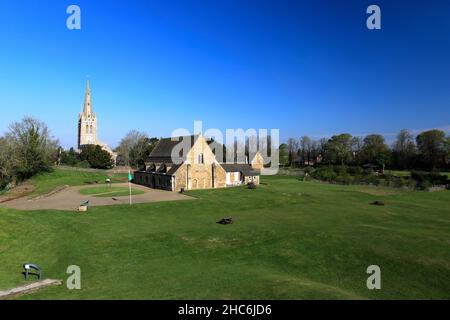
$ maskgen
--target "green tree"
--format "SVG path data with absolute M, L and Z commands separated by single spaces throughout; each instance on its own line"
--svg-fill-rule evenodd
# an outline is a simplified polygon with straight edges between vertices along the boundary
M 156 145 L 159 140 L 156 138 L 152 138 L 142 137 L 132 146 L 129 153 L 129 157 L 130 165 L 138 167 L 146 162 L 150 154 Z
M 3 137 L 0 137 L 0 190 L 9 184 L 14 178 L 14 169 L 13 165 L 15 162 L 15 156 L 12 150 L 11 141 Z
M 284 143 L 279 146 L 279 164 L 282 166 L 288 166 L 289 164 L 289 152 L 287 144 Z
M 75 148 L 70 148 L 68 151 L 64 150 L 62 151 L 61 156 L 61 164 L 67 165 L 70 166 L 76 166 L 80 161 L 80 157 L 78 153 L 73 149 Z
M 108 152 L 104 150 L 98 145 L 82 145 L 81 150 L 80 157 L 81 161 L 87 161 L 91 168 L 104 169 L 108 169 L 110 168 L 115 164 L 111 156 Z
M 440 130 L 431 130 L 420 133 L 416 138 L 418 153 L 423 165 L 428 168 L 433 170 L 439 168 L 444 164 L 446 155 L 447 155 L 446 144 L 447 141 L 444 132 Z
M 352 135 L 344 133 L 346 134 L 335 135 L 330 138 L 326 144 L 326 158 L 329 163 L 342 165 L 347 164 L 352 160 Z
M 363 145 L 361 149 L 361 158 L 363 162 L 378 165 L 384 167 L 388 162 L 390 156 L 390 152 L 389 148 L 386 144 L 383 136 L 377 134 L 373 134 L 365 137 L 363 141 Z
M 446 165 L 448 166 L 449 165 L 450 155 L 450 135 L 448 136 L 447 136 L 445 144 L 445 160 L 444 160 Z
M 16 122 L 10 125 L 9 130 L 5 136 L 5 140 L 11 154 L 9 161 L 12 161 L 11 166 L 13 175 L 22 180 L 30 177 L 37 173 L 44 171 L 50 171 L 56 159 L 58 142 L 50 136 L 50 133 L 46 124 L 30 117 L 25 117 L 20 122 Z

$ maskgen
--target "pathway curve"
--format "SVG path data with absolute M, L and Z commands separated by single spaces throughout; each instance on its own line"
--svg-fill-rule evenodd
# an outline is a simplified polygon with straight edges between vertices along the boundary
M 38 199 L 29 199 L 26 197 L 15 199 L 4 203 L 0 203 L 0 207 L 12 208 L 22 210 L 43 210 L 47 209 L 66 210 L 72 211 L 77 210 L 79 205 L 89 199 L 90 206 L 101 206 L 123 204 L 129 204 L 129 197 L 127 196 L 114 197 L 116 200 L 111 197 L 97 197 L 86 195 L 81 195 L 79 192 L 80 189 L 92 187 L 100 187 L 97 185 L 81 186 L 69 187 L 59 192 L 44 198 Z M 183 200 L 194 199 L 191 197 L 174 192 L 147 188 L 143 186 L 133 184 L 131 188 L 143 190 L 145 194 L 135 195 L 132 196 L 132 203 L 143 203 L 165 201 Z M 117 187 L 128 187 L 128 183 L 119 183 L 111 185 Z

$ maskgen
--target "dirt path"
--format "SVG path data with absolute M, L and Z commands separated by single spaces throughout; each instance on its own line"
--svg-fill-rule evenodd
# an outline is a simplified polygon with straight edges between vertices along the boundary
M 63 281 L 59 280 L 46 279 L 39 281 L 35 282 L 8 290 L 4 291 L 0 291 L 0 300 L 5 300 L 14 298 L 21 295 L 31 293 L 38 290 L 49 286 L 62 285 Z
M 91 206 L 101 206 L 123 204 L 129 204 L 129 196 L 113 197 L 117 200 L 107 197 L 95 197 L 87 195 L 80 195 L 79 190 L 83 188 L 98 187 L 96 184 L 92 186 L 83 186 L 69 187 L 59 192 L 44 198 L 38 199 L 29 199 L 26 197 L 16 199 L 6 202 L 0 203 L 0 207 L 12 208 L 22 210 L 40 210 L 51 209 L 75 211 L 82 202 L 89 200 Z M 152 189 L 137 185 L 132 185 L 133 188 L 142 190 L 146 193 L 138 195 L 132 195 L 132 203 L 142 203 L 164 201 L 183 200 L 194 199 L 191 197 L 174 192 Z M 113 186 L 122 187 L 128 187 L 128 183 L 121 183 L 117 184 L 113 184 Z
M 33 185 L 28 181 L 25 182 L 17 186 L 10 191 L 0 196 L 0 204 L 4 202 L 10 201 L 19 198 L 24 197 L 30 194 L 34 189 Z

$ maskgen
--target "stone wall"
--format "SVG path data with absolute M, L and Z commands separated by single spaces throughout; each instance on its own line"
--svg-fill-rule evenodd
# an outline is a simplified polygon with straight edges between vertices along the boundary
M 218 188 L 222 188 L 226 187 L 226 172 L 220 165 L 216 165 L 215 176 L 215 187 Z
M 255 156 L 251 162 L 251 164 L 252 168 L 256 170 L 260 170 L 262 169 L 264 164 L 264 160 L 260 153 L 258 151 Z
M 187 166 L 188 165 L 184 164 L 180 167 L 179 167 L 175 174 L 175 190 L 172 191 L 178 191 L 177 192 L 181 191 L 181 188 L 184 188 L 184 190 L 187 190 L 186 179 L 187 170 Z
M 222 188 L 226 187 L 226 172 L 223 168 L 217 161 L 211 149 L 202 135 L 200 135 L 196 140 L 186 157 L 186 161 L 178 168 L 174 175 L 175 175 L 174 187 L 173 191 L 178 192 L 183 188 L 185 190 L 206 189 L 215 188 Z M 254 169 L 259 170 L 263 167 L 263 159 L 258 152 L 251 164 Z M 254 177 L 249 177 L 245 182 L 252 180 L 257 184 L 259 184 L 259 176 Z M 155 163 L 157 169 L 162 163 Z M 171 165 L 167 165 L 167 169 L 169 169 Z
M 226 172 L 217 162 L 213 153 L 203 136 L 199 136 L 191 149 L 187 154 L 186 161 L 176 172 L 175 187 L 175 191 L 180 191 L 182 187 L 186 190 L 193 189 L 205 189 L 226 187 Z

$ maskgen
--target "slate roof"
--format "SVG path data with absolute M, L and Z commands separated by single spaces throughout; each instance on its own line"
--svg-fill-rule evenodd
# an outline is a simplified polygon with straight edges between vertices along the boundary
M 245 176 L 259 176 L 260 172 L 256 170 L 253 169 L 250 164 L 234 164 L 222 163 L 224 164 L 220 164 L 226 172 L 240 172 Z
M 182 164 L 174 164 L 174 159 L 178 162 L 184 162 L 186 159 L 186 155 L 190 150 L 199 136 L 197 135 L 192 135 L 190 136 L 183 136 L 178 138 L 178 140 L 172 140 L 172 138 L 161 138 L 149 156 L 148 160 L 149 162 L 158 163 L 173 164 L 166 174 L 173 175 Z M 226 172 L 241 172 L 245 176 L 256 176 L 261 175 L 259 171 L 252 168 L 250 164 L 222 163 L 223 159 L 217 159 L 217 160 Z M 185 142 L 186 140 L 190 142 L 190 147 L 186 150 L 180 150 L 180 153 L 177 158 L 173 159 L 172 156 L 172 150 L 181 142 Z M 216 147 L 220 148 L 223 145 L 217 143 Z M 212 144 L 212 141 L 207 141 L 209 145 Z
M 190 146 L 188 150 L 180 150 L 180 153 L 176 159 L 177 160 L 186 160 L 186 155 L 192 147 L 199 135 L 192 135 L 190 136 L 183 136 L 178 138 L 178 140 L 172 140 L 172 138 L 162 138 L 157 144 L 149 156 L 148 161 L 151 162 L 156 162 L 173 163 L 172 155 L 172 151 L 174 147 L 178 145 L 180 142 L 184 143 L 186 139 L 190 140 Z
M 177 168 L 181 167 L 181 164 L 174 164 L 167 172 L 168 175 L 172 175 L 176 173 L 175 172 L 179 169 Z

